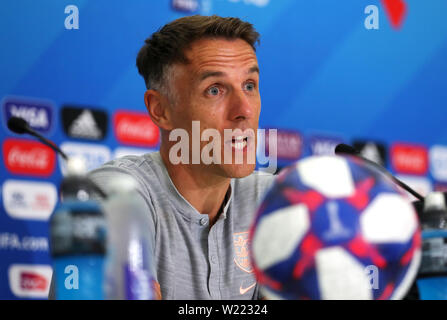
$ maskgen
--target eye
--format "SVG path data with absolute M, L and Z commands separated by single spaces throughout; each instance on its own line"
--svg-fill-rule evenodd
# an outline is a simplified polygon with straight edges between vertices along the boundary
M 212 96 L 218 96 L 221 90 L 220 89 L 218 86 L 213 86 L 209 88 L 206 91 L 206 93 Z
M 246 91 L 254 91 L 256 87 L 255 83 L 251 82 L 249 82 L 245 84 L 244 87 Z

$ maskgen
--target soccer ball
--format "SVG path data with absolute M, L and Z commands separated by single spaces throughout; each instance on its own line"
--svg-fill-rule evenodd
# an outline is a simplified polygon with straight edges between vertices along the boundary
M 262 292 L 268 299 L 402 299 L 408 291 L 417 273 L 421 257 L 421 234 L 418 219 L 414 208 L 393 183 L 376 169 L 355 158 L 334 156 L 316 156 L 306 158 L 283 170 L 278 176 L 262 202 L 250 231 L 249 239 L 251 263 Z

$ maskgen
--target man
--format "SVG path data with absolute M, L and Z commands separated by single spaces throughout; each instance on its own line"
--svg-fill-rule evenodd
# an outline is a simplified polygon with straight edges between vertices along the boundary
M 256 148 L 256 134 L 260 112 L 259 71 L 255 50 L 259 35 L 250 24 L 235 18 L 223 18 L 216 16 L 191 16 L 178 19 L 166 25 L 146 40 L 137 57 L 138 72 L 144 77 L 147 88 L 144 100 L 151 119 L 161 130 L 160 151 L 142 156 L 128 156 L 108 163 L 91 173 L 90 177 L 106 191 L 108 182 L 121 174 L 130 175 L 137 180 L 140 193 L 145 201 L 150 222 L 155 264 L 153 267 L 161 299 L 257 299 L 260 295 L 249 260 L 248 247 L 248 232 L 258 204 L 272 180 L 273 175 L 254 173 L 255 161 L 250 161 L 250 155 Z M 187 153 L 182 162 L 172 161 L 179 155 L 173 150 L 177 143 L 170 135 L 176 132 L 187 132 Z M 194 128 L 200 125 L 200 138 L 208 130 L 213 129 L 220 134 L 212 140 L 194 141 Z M 214 161 L 205 163 L 202 156 L 209 143 L 213 148 L 209 153 Z M 224 132 L 230 129 L 236 133 L 229 137 Z M 242 154 L 243 161 L 236 161 L 237 153 Z M 230 151 L 230 161 L 222 160 Z

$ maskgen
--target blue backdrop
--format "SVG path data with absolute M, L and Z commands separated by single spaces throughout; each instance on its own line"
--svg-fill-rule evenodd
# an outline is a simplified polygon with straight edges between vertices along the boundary
M 378 0 L 333 1 L 329 0 L 182 0 L 83 1 L 79 0 L 13 0 L 0 3 L 0 90 L 2 123 L 0 127 L 3 160 L 0 164 L 0 182 L 2 186 L 0 214 L 0 298 L 44 298 L 48 285 L 50 259 L 48 249 L 48 215 L 55 203 L 54 192 L 62 178 L 60 162 L 48 155 L 42 160 L 42 151 L 26 143 L 33 140 L 12 134 L 6 127 L 6 120 L 14 113 L 25 115 L 44 134 L 73 153 L 84 153 L 91 168 L 118 154 L 157 149 L 157 140 L 145 141 L 131 133 L 126 137 L 120 136 L 117 113 L 133 111 L 127 114 L 128 122 L 146 111 L 143 100 L 145 85 L 135 66 L 136 54 L 147 37 L 168 21 L 190 14 L 218 14 L 224 16 L 236 16 L 252 22 L 261 35 L 261 44 L 257 51 L 261 72 L 262 109 L 260 123 L 261 128 L 278 128 L 278 134 L 284 135 L 283 144 L 278 146 L 281 165 L 310 154 L 331 152 L 335 143 L 343 141 L 348 143 L 372 141 L 380 146 L 385 165 L 422 192 L 444 188 L 447 181 L 447 26 L 445 19 L 447 4 L 445 0 L 406 0 L 406 12 L 399 29 L 392 26 L 383 2 Z M 63 105 L 102 111 L 107 114 L 105 137 L 99 140 L 69 136 L 62 126 L 61 113 Z M 378 7 L 378 29 L 367 29 L 364 24 L 369 15 L 364 9 L 370 4 Z M 79 15 L 79 29 L 66 29 L 65 21 L 73 12 L 64 12 L 68 5 L 76 5 Z M 290 148 L 297 151 L 290 156 Z

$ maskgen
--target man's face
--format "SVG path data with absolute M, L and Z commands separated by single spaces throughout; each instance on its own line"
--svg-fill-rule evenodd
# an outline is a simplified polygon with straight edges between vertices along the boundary
M 200 165 L 200 170 L 207 170 L 224 177 L 243 177 L 249 175 L 255 168 L 254 154 L 256 149 L 256 136 L 261 104 L 259 89 L 259 71 L 256 56 L 251 46 L 243 40 L 207 39 L 195 41 L 185 54 L 190 64 L 175 64 L 172 69 L 173 77 L 171 84 L 176 96 L 176 102 L 174 106 L 170 106 L 172 114 L 172 124 L 174 128 L 184 128 L 192 139 L 192 121 L 200 121 L 200 134 L 207 129 L 216 129 L 220 134 L 220 164 Z M 239 134 L 227 136 L 225 129 L 235 130 L 240 128 Z M 200 151 L 213 139 L 209 141 L 200 141 Z M 236 153 L 243 156 L 243 161 L 236 162 Z M 232 155 L 224 161 L 224 153 Z

